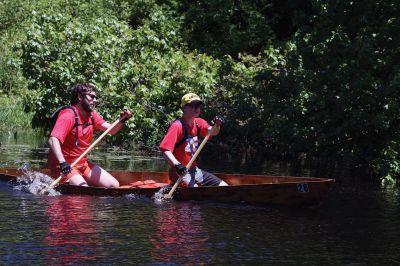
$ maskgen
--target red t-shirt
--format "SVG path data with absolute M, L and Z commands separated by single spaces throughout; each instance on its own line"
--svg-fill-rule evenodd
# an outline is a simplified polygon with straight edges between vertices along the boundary
M 181 140 L 184 136 L 184 130 L 181 122 L 179 121 L 174 121 L 170 126 L 159 147 L 162 152 L 167 151 L 171 151 L 177 160 L 182 164 L 186 166 L 189 162 L 191 158 L 194 154 L 198 146 L 199 141 L 197 135 L 200 135 L 200 137 L 204 137 L 208 134 L 208 130 L 210 126 L 204 119 L 200 118 L 195 118 L 192 126 L 190 128 L 186 123 L 188 138 L 185 142 L 176 148 L 175 149 L 175 144 Z M 194 162 L 191 168 L 194 168 L 196 166 L 196 162 Z M 197 132 L 197 127 L 199 128 L 200 132 Z M 184 123 L 183 118 L 182 121 Z
M 75 123 L 75 114 L 71 109 L 67 108 L 60 111 L 54 127 L 50 135 L 52 137 L 56 137 L 60 141 L 62 152 L 67 163 L 71 164 L 89 147 L 92 141 L 94 131 L 98 131 L 100 127 L 105 121 L 102 116 L 95 112 L 92 112 L 94 125 L 92 125 L 92 120 L 90 116 L 84 117 L 80 115 L 76 107 L 73 106 L 78 115 L 78 127 L 74 127 Z M 50 169 L 59 165 L 59 162 L 53 153 L 50 148 L 48 156 L 48 163 Z M 79 165 L 86 162 L 86 155 L 79 163 Z M 78 131 L 78 146 L 75 145 L 76 141 L 76 134 Z

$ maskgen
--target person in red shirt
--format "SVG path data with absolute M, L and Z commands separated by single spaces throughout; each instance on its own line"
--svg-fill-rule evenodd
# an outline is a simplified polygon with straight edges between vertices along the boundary
M 71 89 L 71 105 L 59 111 L 57 119 L 51 132 L 48 142 L 50 148 L 48 155 L 48 166 L 54 179 L 62 174 L 63 178 L 60 183 L 68 183 L 74 185 L 108 187 L 119 187 L 119 182 L 110 174 L 99 166 L 88 161 L 85 155 L 74 167 L 69 166 L 91 145 L 94 131 L 106 131 L 111 125 L 102 118 L 94 109 L 97 102 L 96 97 L 96 89 L 94 85 L 90 83 L 75 84 Z M 122 128 L 124 124 L 132 115 L 129 110 L 124 110 L 121 114 L 122 119 L 110 132 L 110 134 L 115 134 Z
M 190 169 L 187 169 L 186 166 L 196 151 L 199 143 L 199 137 L 205 137 L 211 129 L 211 126 L 203 119 L 199 117 L 201 109 L 204 105 L 199 96 L 193 93 L 188 93 L 183 96 L 181 100 L 181 105 L 183 113 L 181 117 L 171 122 L 170 126 L 159 147 L 163 153 L 171 167 L 169 172 L 171 180 L 177 180 L 179 176 L 183 176 L 181 186 L 195 187 L 198 186 L 225 186 L 228 184 L 214 175 L 203 170 L 197 167 L 196 162 L 193 163 Z M 210 133 L 211 136 L 217 136 L 224 119 L 220 115 L 213 120 L 216 126 Z

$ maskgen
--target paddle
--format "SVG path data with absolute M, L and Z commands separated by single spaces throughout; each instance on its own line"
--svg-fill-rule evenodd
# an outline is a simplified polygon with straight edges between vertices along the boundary
M 215 124 L 213 127 L 208 133 L 200 145 L 191 159 L 187 165 L 186 168 L 189 170 L 192 165 L 201 151 L 203 147 L 204 147 L 211 135 L 211 132 L 213 132 L 216 126 Z M 175 191 L 177 187 L 182 180 L 182 178 L 184 177 L 180 176 L 171 189 L 168 194 L 163 197 L 169 199 L 170 199 Z
M 106 130 L 86 149 L 71 165 L 71 169 L 73 167 L 84 157 L 104 138 L 123 118 L 124 117 L 122 117 L 117 120 Z M 60 175 L 57 179 L 52 182 L 49 186 L 43 189 L 39 192 L 39 194 L 43 194 L 48 191 L 48 190 L 53 188 L 58 185 L 58 184 L 61 180 L 63 176 L 64 175 Z

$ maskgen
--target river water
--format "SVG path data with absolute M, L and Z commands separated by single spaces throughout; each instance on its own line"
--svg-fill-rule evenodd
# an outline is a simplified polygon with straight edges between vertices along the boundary
M 400 199 L 399 190 L 395 188 L 384 188 L 369 184 L 345 183 L 339 180 L 320 205 L 312 208 L 285 208 L 236 204 L 224 204 L 213 202 L 170 202 L 159 204 L 150 199 L 137 199 L 129 197 L 56 196 L 41 196 L 23 192 L 5 182 L 0 182 L 0 265 L 7 265 L 217 265 L 400 265 Z M 0 167 L 21 167 L 25 162 L 36 168 L 45 167 L 47 149 L 42 138 L 31 140 L 32 136 L 18 136 L 4 135 L 0 139 Z M 110 148 L 94 150 L 89 158 L 107 169 L 146 170 L 166 170 L 166 164 L 157 153 L 150 157 Z M 238 170 L 238 166 L 226 162 L 218 165 L 212 160 L 203 160 L 209 170 L 229 172 Z M 285 169 L 273 167 L 262 171 L 285 175 Z

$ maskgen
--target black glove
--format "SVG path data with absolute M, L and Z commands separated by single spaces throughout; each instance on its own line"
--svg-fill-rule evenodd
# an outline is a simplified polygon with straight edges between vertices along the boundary
M 72 170 L 71 166 L 66 162 L 62 162 L 61 164 L 60 162 L 60 170 L 63 175 L 65 175 L 71 172 Z
M 187 169 L 184 165 L 180 164 L 176 164 L 178 165 L 175 165 L 176 170 L 179 175 L 182 176 L 186 174 L 187 173 Z
M 224 125 L 225 120 L 223 116 L 221 115 L 216 115 L 212 121 L 213 126 L 216 122 L 216 121 L 220 121 L 220 122 L 221 127 L 223 123 Z

